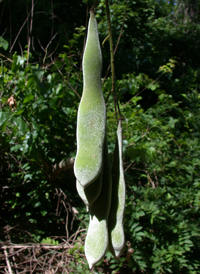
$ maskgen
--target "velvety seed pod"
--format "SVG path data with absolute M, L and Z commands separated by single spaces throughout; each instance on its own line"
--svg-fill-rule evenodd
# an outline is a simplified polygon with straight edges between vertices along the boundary
M 112 171 L 112 183 L 113 181 L 112 190 L 111 207 L 110 209 L 108 225 L 109 231 L 109 249 L 113 255 L 117 258 L 119 258 L 124 248 L 125 243 L 124 226 L 124 220 L 125 200 L 126 196 L 125 189 L 125 184 L 123 164 L 123 156 L 122 133 L 122 123 L 120 119 L 118 126 L 116 142 L 115 147 L 113 160 Z
M 91 10 L 88 30 L 87 39 L 83 59 L 83 92 L 77 115 L 77 152 L 74 167 L 75 176 L 84 189 L 87 186 L 98 178 L 102 169 L 102 155 L 105 136 L 106 124 L 106 110 L 105 103 L 102 91 L 101 82 L 102 59 L 102 55 L 99 40 L 96 18 Z
M 77 191 L 79 195 L 85 204 L 88 211 L 89 209 L 99 196 L 101 191 L 102 183 L 102 172 L 97 179 L 92 183 L 85 188 L 83 188 L 83 187 L 77 179 L 76 184 Z
M 89 211 L 90 217 L 90 221 L 85 242 L 85 252 L 86 256 L 90 269 L 103 258 L 105 254 L 108 247 L 108 230 L 107 223 L 110 207 L 111 198 L 112 184 L 112 178 L 110 165 L 109 160 L 107 144 L 106 140 L 104 147 L 104 157 L 103 172 L 102 187 L 100 195 L 98 198 L 90 208 Z

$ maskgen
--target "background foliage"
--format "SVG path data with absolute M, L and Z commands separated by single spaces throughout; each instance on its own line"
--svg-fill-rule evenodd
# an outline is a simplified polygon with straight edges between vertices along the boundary
M 124 155 L 124 165 L 127 188 L 125 223 L 127 246 L 118 264 L 108 253 L 105 269 L 116 272 L 129 268 L 130 273 L 197 273 L 200 266 L 199 253 L 200 239 L 199 214 L 200 204 L 200 97 L 199 93 L 200 65 L 200 6 L 197 0 L 174 1 L 154 0 L 121 1 L 111 0 L 110 7 L 115 54 L 116 80 L 116 89 L 123 117 Z M 81 62 L 89 7 L 93 6 L 93 1 L 21 1 L 15 2 L 4 0 L 0 4 L 0 23 L 1 27 L 0 52 L 1 63 L 0 72 L 0 112 L 1 206 L 0 220 L 1 224 L 0 241 L 9 240 L 16 243 L 29 242 L 42 242 L 51 235 L 69 238 L 79 227 L 86 228 L 88 223 L 86 211 L 76 191 L 72 166 L 66 164 L 67 160 L 74 158 L 76 151 L 76 116 L 82 90 L 82 77 Z M 107 98 L 107 109 L 110 157 L 114 148 L 116 125 L 112 95 Z M 111 83 L 109 67 L 109 45 L 106 40 L 102 45 L 104 62 L 103 71 L 103 90 L 106 99 L 111 89 Z M 106 13 L 104 0 L 100 0 L 96 12 L 99 28 L 99 33 L 102 43 L 107 35 Z M 83 273 L 76 266 L 73 261 L 73 269 L 78 273 Z M 128 260 L 131 247 L 133 252 Z

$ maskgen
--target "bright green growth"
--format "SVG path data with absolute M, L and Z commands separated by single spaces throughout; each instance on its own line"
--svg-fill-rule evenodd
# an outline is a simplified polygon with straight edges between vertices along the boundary
M 77 179 L 76 184 L 77 191 L 79 195 L 85 204 L 88 210 L 89 210 L 89 208 L 96 200 L 100 194 L 102 185 L 102 172 L 97 179 L 95 181 L 85 188 L 83 188 L 83 187 Z
M 57 245 L 59 244 L 59 242 L 51 238 L 47 237 L 47 238 L 42 239 L 41 243 L 44 244 Z
M 113 181 L 112 194 L 111 206 L 110 210 L 108 228 L 109 226 L 109 249 L 113 255 L 118 259 L 123 251 L 125 242 L 124 227 L 123 223 L 125 206 L 125 183 L 123 165 L 123 157 L 122 134 L 122 121 L 120 120 L 118 124 L 117 135 L 114 154 L 112 169 L 112 176 Z
M 87 39 L 83 59 L 83 84 L 84 82 L 83 92 L 78 112 L 77 125 L 77 153 L 75 161 L 74 170 L 76 178 L 84 188 L 88 185 L 96 180 L 100 174 L 102 169 L 102 154 L 105 135 L 106 123 L 106 109 L 101 86 L 102 55 L 98 35 L 97 23 L 93 12 L 90 12 L 90 16 Z
M 112 184 L 112 179 L 110 166 L 107 145 L 107 141 L 105 141 L 104 150 L 104 158 L 103 173 L 102 188 L 101 193 L 95 203 L 91 206 L 89 211 L 90 215 L 90 221 L 88 230 L 85 242 L 85 252 L 87 260 L 89 264 L 90 269 L 97 263 L 102 259 L 106 252 L 108 245 L 108 230 L 107 223 L 110 207 L 111 198 Z

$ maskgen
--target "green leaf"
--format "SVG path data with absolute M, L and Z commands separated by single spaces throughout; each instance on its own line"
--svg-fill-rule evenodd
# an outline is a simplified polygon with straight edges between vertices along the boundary
M 27 88 L 29 88 L 35 85 L 35 77 L 32 75 L 30 75 L 27 79 Z
M 6 49 L 7 51 L 9 44 L 3 37 L 2 37 L 0 37 L 0 47 L 3 47 L 5 51 Z
M 172 129 L 173 127 L 174 129 L 175 125 L 178 121 L 178 119 L 174 119 L 171 117 L 170 116 L 169 125 Z
M 42 77 L 44 74 L 44 70 L 40 69 L 36 69 L 34 67 L 32 71 L 36 81 L 40 82 Z
M 0 111 L 0 126 L 9 119 L 11 115 L 8 113 Z
M 35 96 L 32 94 L 30 94 L 24 98 L 23 103 L 24 104 L 28 103 L 29 102 L 34 99 Z
M 18 117 L 18 118 L 14 120 L 14 122 L 18 127 L 20 131 L 24 134 L 25 134 L 28 128 L 27 124 L 22 118 Z

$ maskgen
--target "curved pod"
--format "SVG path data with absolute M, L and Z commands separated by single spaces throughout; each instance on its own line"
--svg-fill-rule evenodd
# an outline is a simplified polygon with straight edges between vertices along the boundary
M 109 221 L 108 225 L 109 229 L 109 249 L 113 255 L 117 258 L 119 258 L 124 248 L 125 243 L 124 226 L 123 222 L 124 222 L 125 198 L 126 195 L 125 190 L 125 183 L 123 165 L 123 156 L 122 133 L 122 121 L 120 120 L 118 124 L 117 135 L 114 153 L 112 169 L 112 181 L 113 179 L 112 191 L 111 206 L 109 216 Z
M 101 86 L 102 55 L 98 35 L 97 23 L 93 12 L 90 12 L 90 17 L 86 44 L 83 59 L 83 92 L 78 111 L 77 124 L 77 153 L 74 166 L 74 170 L 76 178 L 84 188 L 88 185 L 96 180 L 100 174 L 102 169 L 102 153 L 105 136 L 106 120 L 106 109 Z

